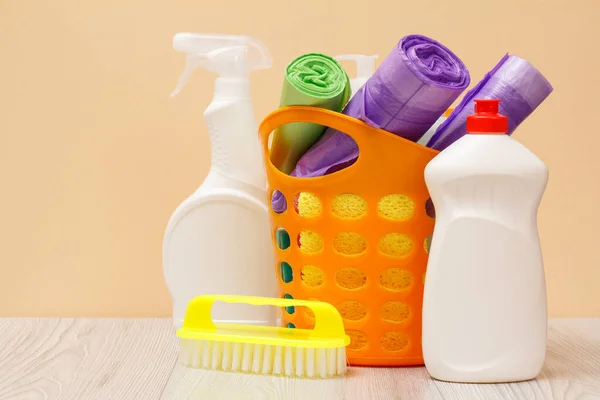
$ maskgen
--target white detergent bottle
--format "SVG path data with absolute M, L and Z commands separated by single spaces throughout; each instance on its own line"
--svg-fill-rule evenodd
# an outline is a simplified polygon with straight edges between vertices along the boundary
M 266 182 L 253 105 L 251 100 L 249 76 L 251 71 L 269 68 L 273 62 L 266 46 L 256 39 L 244 36 L 181 33 L 174 36 L 173 45 L 176 50 L 187 54 L 186 68 L 173 95 L 181 89 L 196 68 L 202 67 L 218 74 L 215 82 L 213 99 L 204 114 L 211 142 L 212 162 L 208 175 L 200 187 L 176 209 L 167 226 L 163 244 L 163 264 L 165 279 L 173 300 L 173 319 L 175 327 L 180 327 L 189 301 L 196 296 L 207 294 L 222 294 L 276 297 L 278 293 L 267 205 Z M 223 302 L 213 308 L 213 320 L 224 322 L 269 325 L 277 324 L 278 314 L 275 308 L 238 306 L 233 308 Z
M 356 62 L 357 68 L 357 72 L 356 77 L 350 79 L 351 92 L 354 94 L 358 91 L 375 72 L 375 62 L 379 55 L 370 55 L 350 54 L 346 54 L 333 57 L 338 61 L 351 60 Z
M 475 114 L 468 117 L 466 129 L 468 133 L 434 158 L 425 169 L 425 180 L 436 210 L 436 221 L 429 257 L 424 290 L 422 343 L 425 366 L 432 377 L 443 381 L 488 383 L 519 381 L 536 378 L 541 369 L 545 358 L 547 331 L 547 313 L 545 279 L 537 223 L 537 211 L 548 180 L 548 172 L 544 163 L 524 146 L 504 133 L 508 132 L 508 118 L 497 113 L 499 100 L 475 100 Z

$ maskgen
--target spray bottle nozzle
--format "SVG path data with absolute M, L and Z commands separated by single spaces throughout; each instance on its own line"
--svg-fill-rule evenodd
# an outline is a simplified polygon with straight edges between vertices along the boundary
M 268 48 L 263 43 L 252 37 L 231 35 L 178 33 L 173 40 L 173 45 L 176 50 L 187 54 L 185 71 L 181 74 L 176 88 L 170 96 L 175 96 L 183 87 L 197 68 L 203 67 L 222 76 L 248 78 L 250 72 L 254 70 L 266 69 L 272 66 L 272 60 Z

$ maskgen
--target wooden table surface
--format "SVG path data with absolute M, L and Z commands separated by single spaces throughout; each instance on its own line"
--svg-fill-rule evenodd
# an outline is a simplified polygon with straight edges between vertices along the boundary
M 424 368 L 403 368 L 391 369 L 351 368 L 347 377 L 329 380 L 309 380 L 226 373 L 187 369 L 177 365 L 178 345 L 169 319 L 56 319 L 0 318 L 0 400 L 71 399 L 131 399 L 142 400 L 165 399 L 275 399 L 279 400 L 296 399 L 369 399 L 464 399 L 469 400 L 486 399 L 600 399 L 600 319 L 550 319 L 548 351 L 544 368 L 536 380 L 514 384 L 482 385 L 453 384 L 431 380 Z

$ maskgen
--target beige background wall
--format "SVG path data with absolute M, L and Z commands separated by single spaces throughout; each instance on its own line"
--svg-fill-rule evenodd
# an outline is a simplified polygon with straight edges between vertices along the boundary
M 598 44 L 600 37 L 600 0 L 544 0 L 464 1 L 248 0 L 228 1 L 68 0 L 42 1 L 0 0 L 0 316 L 169 316 L 170 299 L 162 277 L 161 242 L 167 219 L 178 204 L 200 184 L 210 165 L 209 145 L 201 114 L 211 98 L 213 75 L 200 71 L 177 98 L 169 98 L 185 59 L 171 48 L 172 35 L 180 31 L 244 33 L 259 37 L 270 46 L 274 59 L 273 69 L 254 74 L 252 81 L 258 119 L 277 105 L 283 68 L 295 56 L 312 50 L 333 54 L 350 52 L 387 54 L 403 34 L 424 33 L 451 47 L 469 66 L 474 84 L 507 50 L 534 63 L 555 86 L 555 92 L 514 135 L 546 161 L 552 174 L 539 218 L 545 258 L 551 316 L 600 316 L 600 254 L 597 241 L 600 222 L 600 171 L 598 114 L 600 83 Z

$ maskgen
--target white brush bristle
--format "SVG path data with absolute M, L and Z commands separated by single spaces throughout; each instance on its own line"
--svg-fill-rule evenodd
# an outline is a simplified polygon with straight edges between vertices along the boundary
M 327 378 L 346 374 L 347 368 L 345 347 L 323 349 L 290 347 L 196 340 L 192 339 L 181 339 L 180 348 L 180 361 L 183 365 L 194 368 L 218 370 L 230 372 L 243 372 L 270 375 L 277 375 L 294 377 Z

